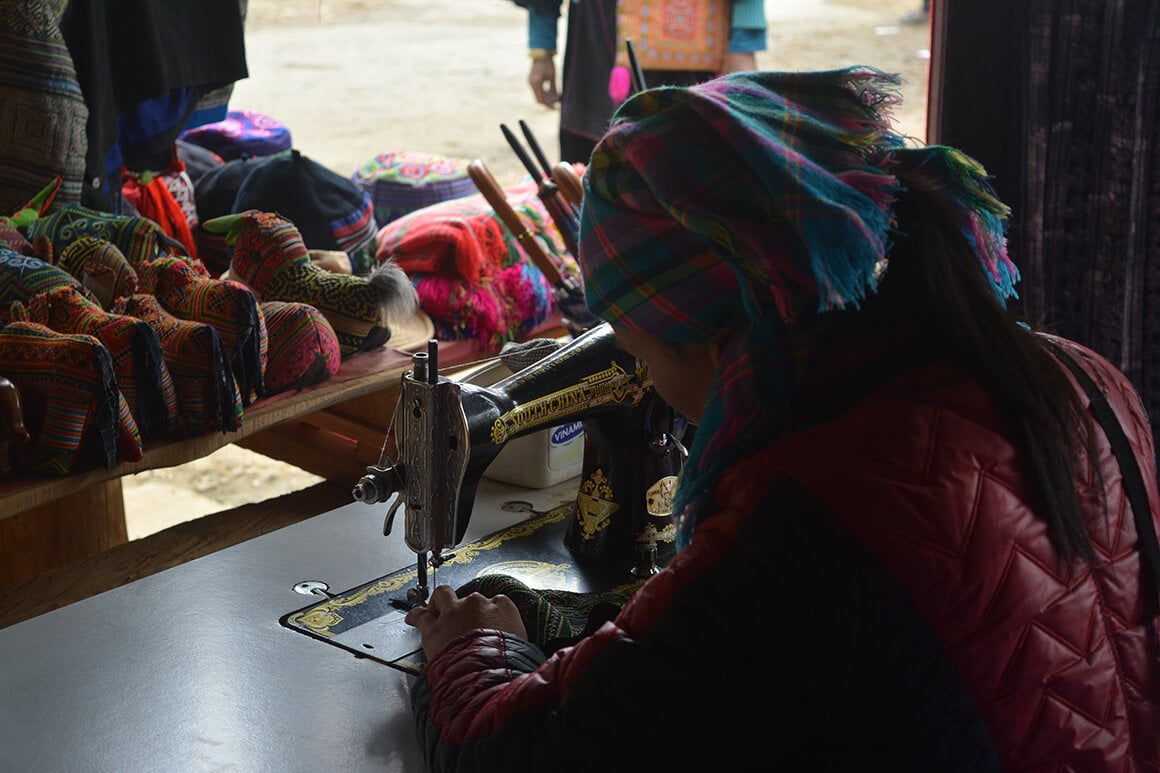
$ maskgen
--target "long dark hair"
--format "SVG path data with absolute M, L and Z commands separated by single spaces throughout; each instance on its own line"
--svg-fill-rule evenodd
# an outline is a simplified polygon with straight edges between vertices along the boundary
M 889 256 L 889 267 L 879 289 L 879 301 L 929 324 L 943 351 L 958 361 L 996 398 L 1025 457 L 1043 519 L 1054 547 L 1069 564 L 1077 556 L 1092 560 L 1094 553 L 1079 502 L 1077 482 L 1088 476 L 1099 476 L 1096 464 L 1081 468 L 1087 450 L 1087 459 L 1093 459 L 1093 438 L 1086 408 L 1060 365 L 1050 353 L 1048 341 L 1010 311 L 996 295 L 975 250 L 953 219 L 953 213 L 938 192 L 925 189 L 902 168 L 897 171 L 904 187 L 895 205 L 899 235 Z

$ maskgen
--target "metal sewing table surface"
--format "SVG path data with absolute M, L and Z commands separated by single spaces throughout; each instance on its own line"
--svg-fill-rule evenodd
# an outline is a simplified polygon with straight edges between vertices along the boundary
M 0 632 L 0 771 L 183 771 L 187 770 L 288 771 L 410 771 L 423 769 L 409 706 L 409 675 L 283 627 L 280 618 L 317 600 L 293 590 L 300 581 L 321 581 L 338 593 L 412 564 L 413 556 L 403 544 L 400 518 L 389 538 L 381 535 L 385 506 L 354 503 L 1 630 Z M 576 479 L 535 491 L 485 480 L 481 484 L 465 542 L 525 519 L 528 513 L 501 511 L 504 502 L 522 501 L 543 512 L 575 497 Z

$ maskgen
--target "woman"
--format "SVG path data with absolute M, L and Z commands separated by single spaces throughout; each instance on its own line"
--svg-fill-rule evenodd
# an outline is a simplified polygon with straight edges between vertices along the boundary
M 816 73 L 740 73 L 692 87 L 649 90 L 625 103 L 594 153 L 586 177 L 580 251 L 588 304 L 648 366 L 659 392 L 699 425 L 676 498 L 681 551 L 667 569 L 644 584 L 616 619 L 574 645 L 546 656 L 524 640 L 525 630 L 510 600 L 436 590 L 428 607 L 407 614 L 421 634 L 428 663 L 414 693 L 421 742 L 435 770 L 665 769 L 914 770 L 1160 770 L 1160 650 L 1157 641 L 1157 498 L 1152 439 L 1136 392 L 1110 364 L 1082 346 L 1033 331 L 1005 311 L 1018 274 L 1004 252 L 1005 211 L 976 162 L 946 147 L 906 147 L 886 122 L 896 80 L 869 68 Z M 1101 393 L 1093 411 L 1109 407 L 1127 437 L 1121 469 L 1080 385 L 1090 377 Z M 1142 494 L 1128 503 L 1132 462 L 1142 470 Z
M 561 161 L 586 163 L 595 145 L 606 129 L 616 107 L 623 98 L 617 91 L 615 72 L 627 76 L 627 70 L 617 65 L 619 3 L 615 0 L 570 0 L 567 4 L 567 33 L 563 55 L 561 89 L 557 89 L 556 57 L 561 0 L 513 0 L 516 4 L 528 9 L 528 38 L 530 65 L 527 79 L 537 102 L 554 110 L 559 103 L 560 115 L 559 137 Z M 766 21 L 763 0 L 737 0 L 729 4 L 728 43 L 718 72 L 712 68 L 656 69 L 645 65 L 643 75 L 648 85 L 690 85 L 708 80 L 721 72 L 756 70 L 756 52 L 766 50 Z M 693 15 L 706 13 L 706 0 L 687 0 L 672 6 Z

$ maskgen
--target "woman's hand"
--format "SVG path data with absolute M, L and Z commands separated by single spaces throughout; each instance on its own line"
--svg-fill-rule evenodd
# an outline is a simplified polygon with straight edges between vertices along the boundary
M 510 598 L 501 594 L 488 598 L 479 593 L 473 593 L 462 599 L 458 599 L 453 589 L 447 585 L 440 585 L 434 589 L 426 606 L 413 607 L 405 616 L 405 622 L 419 629 L 424 653 L 429 661 L 443 651 L 449 642 L 469 631 L 481 628 L 496 629 L 527 639 L 527 633 L 517 608 Z
M 554 109 L 559 100 L 556 84 L 556 73 L 553 57 L 532 60 L 528 81 L 537 102 Z
M 753 71 L 758 70 L 755 53 L 751 52 L 727 52 L 724 59 L 722 73 L 726 74 L 734 72 L 742 72 Z

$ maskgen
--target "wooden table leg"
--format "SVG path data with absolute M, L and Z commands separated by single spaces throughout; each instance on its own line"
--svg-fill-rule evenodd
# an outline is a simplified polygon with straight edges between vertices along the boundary
M 0 588 L 6 588 L 33 577 L 128 542 L 121 479 L 115 478 L 91 486 L 52 502 L 0 520 Z

